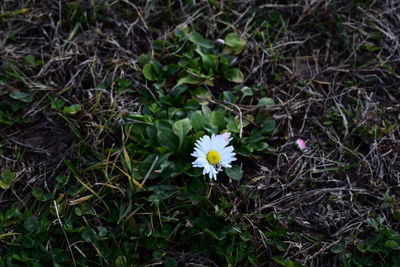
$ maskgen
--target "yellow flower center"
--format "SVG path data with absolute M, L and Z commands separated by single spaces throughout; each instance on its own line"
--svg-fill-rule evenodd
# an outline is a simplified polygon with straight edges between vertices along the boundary
M 214 150 L 210 150 L 212 151 L 209 151 L 207 155 L 207 159 L 210 164 L 215 165 L 219 163 L 221 158 L 220 154 L 216 151 Z

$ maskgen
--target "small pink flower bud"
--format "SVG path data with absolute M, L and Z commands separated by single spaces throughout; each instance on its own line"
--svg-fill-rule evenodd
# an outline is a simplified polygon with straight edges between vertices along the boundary
M 296 142 L 295 142 L 298 148 L 303 151 L 307 148 L 305 141 L 302 139 L 297 139 Z
M 217 39 L 216 42 L 222 44 L 224 44 L 224 40 L 222 39 Z

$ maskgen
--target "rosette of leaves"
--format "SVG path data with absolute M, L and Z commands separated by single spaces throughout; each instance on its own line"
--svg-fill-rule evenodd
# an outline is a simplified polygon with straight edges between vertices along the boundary
M 143 73 L 145 78 L 150 81 L 154 82 L 154 86 L 159 96 L 165 95 L 169 93 L 173 95 L 178 95 L 189 89 L 191 91 L 197 91 L 198 94 L 209 95 L 207 87 L 213 87 L 217 79 L 221 79 L 230 82 L 239 84 L 243 82 L 244 75 L 235 65 L 237 61 L 235 55 L 240 54 L 245 48 L 247 42 L 236 33 L 230 33 L 225 36 L 224 45 L 216 43 L 206 38 L 196 31 L 191 31 L 186 27 L 175 30 L 169 41 L 163 41 L 159 40 L 153 43 L 154 50 L 158 52 L 154 58 L 144 55 L 139 58 L 139 62 L 143 67 Z
M 206 104 L 202 104 L 196 99 L 189 99 L 178 105 L 166 102 L 152 102 L 144 105 L 142 114 L 130 114 L 125 117 L 126 124 L 125 132 L 131 141 L 127 146 L 127 154 L 132 156 L 131 176 L 138 180 L 159 178 L 167 180 L 181 175 L 202 177 L 201 170 L 192 168 L 191 163 L 194 159 L 190 157 L 195 141 L 204 135 L 218 134 L 226 130 L 232 133 L 234 139 L 232 143 L 241 156 L 253 156 L 253 152 L 263 152 L 271 150 L 267 142 L 276 129 L 274 120 L 269 119 L 269 114 L 264 111 L 259 111 L 256 116 L 248 114 L 240 121 L 239 115 L 233 114 L 228 110 L 221 107 L 212 109 Z M 236 167 L 226 173 L 233 179 L 240 179 L 242 175 L 241 169 Z M 242 130 L 244 138 L 238 138 Z

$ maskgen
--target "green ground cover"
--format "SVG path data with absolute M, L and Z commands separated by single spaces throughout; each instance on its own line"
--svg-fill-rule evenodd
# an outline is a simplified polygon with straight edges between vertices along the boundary
M 0 266 L 97 266 L 400 266 L 400 31 L 400 5 L 394 0 L 334 0 L 320 1 L 298 0 L 266 1 L 119 0 L 63 1 L 5 0 L 0 5 Z M 220 171 L 215 181 L 192 166 L 195 143 L 200 137 L 230 132 L 236 158 L 231 167 Z M 306 141 L 306 149 L 300 149 L 295 142 L 299 139 Z

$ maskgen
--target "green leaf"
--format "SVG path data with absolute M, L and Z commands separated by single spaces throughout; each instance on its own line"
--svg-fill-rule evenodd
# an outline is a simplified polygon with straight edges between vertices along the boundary
M 39 201 L 44 202 L 50 200 L 52 196 L 52 194 L 47 193 L 49 194 L 44 193 L 42 189 L 38 187 L 34 187 L 32 191 L 32 195 Z
M 345 250 L 347 243 L 345 239 L 341 239 L 338 243 L 331 247 L 330 251 L 333 253 L 337 254 L 341 253 Z
M 394 240 L 387 240 L 385 243 L 385 247 L 387 247 L 393 249 L 398 247 L 400 245 Z
M 35 66 L 36 64 L 36 62 L 34 56 L 32 54 L 28 54 L 24 59 L 26 64 L 31 66 Z
M 202 113 L 204 117 L 206 120 L 206 121 L 210 119 L 211 114 L 211 110 L 208 105 L 203 105 L 201 106 L 202 112 Z
M 68 176 L 61 174 L 56 177 L 56 181 L 61 184 L 66 184 L 69 180 L 69 176 Z
M 189 40 L 193 43 L 201 47 L 206 48 L 213 48 L 213 44 L 211 40 L 205 39 L 200 33 L 193 31 L 189 36 Z
M 147 174 L 151 168 L 154 163 L 153 171 L 149 174 L 148 179 L 153 179 L 159 177 L 160 173 L 155 173 L 154 170 L 160 169 L 159 168 L 160 164 L 163 159 L 161 158 L 165 156 L 162 156 L 154 154 L 149 154 L 146 159 L 141 162 L 138 169 L 138 174 L 137 179 L 143 179 Z M 166 154 L 168 158 L 168 156 L 172 154 L 170 152 Z
M 242 94 L 241 100 L 242 100 L 247 96 L 253 96 L 254 93 L 253 92 L 252 88 L 245 86 L 240 89 L 240 90 Z
M 247 43 L 247 42 L 236 33 L 230 33 L 225 36 L 224 41 L 225 45 L 226 45 L 223 51 L 224 54 L 232 54 L 237 55 L 241 53 L 244 49 Z
M 233 92 L 231 91 L 225 91 L 224 90 L 223 95 L 224 100 L 230 103 L 235 103 L 236 99 L 236 98 Z
M 166 71 L 168 76 L 170 76 L 174 75 L 180 71 L 181 69 L 181 67 L 179 65 L 175 64 L 170 64 L 167 66 L 167 70 Z
M 224 44 L 231 47 L 235 47 L 242 46 L 244 47 L 246 45 L 246 41 L 240 37 L 241 36 L 236 33 L 230 33 L 226 35 L 224 39 Z
M 200 104 L 198 100 L 196 99 L 190 99 L 184 106 L 185 109 L 193 110 L 197 110 Z
M 3 188 L 1 189 L 6 190 L 10 188 L 14 178 L 16 177 L 16 174 L 9 169 L 5 169 L 1 172 L 1 176 L 2 180 L 0 180 L 0 188 Z
M 276 130 L 276 124 L 274 120 L 267 120 L 259 132 L 261 134 L 272 135 Z
M 157 134 L 158 140 L 161 146 L 168 148 L 169 150 L 174 152 L 177 151 L 179 144 L 179 138 L 171 129 L 165 128 L 159 128 Z
M 152 125 L 148 125 L 146 128 L 147 140 L 146 138 L 147 143 L 154 147 L 158 145 L 157 129 L 156 127 Z
M 219 132 L 220 131 L 224 130 L 226 125 L 225 118 L 222 112 L 218 111 L 213 111 L 212 113 L 211 111 L 210 117 L 209 119 L 211 124 L 217 127 L 218 127 Z
M 127 260 L 125 256 L 119 256 L 115 259 L 115 263 L 114 261 L 116 267 L 123 267 L 128 266 L 127 264 Z
M 207 228 L 205 230 L 204 228 L 204 233 L 206 233 L 212 237 L 213 238 L 217 240 L 221 241 L 225 238 L 222 237 L 219 237 L 216 233 Z
M 210 98 L 212 97 L 212 93 L 206 88 L 201 86 L 198 86 L 196 89 L 191 92 L 192 95 L 198 97 L 206 98 Z
M 66 107 L 64 107 L 64 113 L 65 113 L 69 115 L 74 115 L 80 111 L 82 107 L 80 104 L 73 104 L 73 105 Z
M 242 83 L 244 79 L 244 75 L 243 74 L 240 70 L 236 68 L 232 68 L 227 71 L 226 72 L 224 76 L 227 80 L 233 82 L 238 83 Z
M 7 180 L 11 180 L 15 178 L 16 174 L 9 169 L 4 169 L 1 173 L 1 175 L 2 179 Z
M 216 55 L 212 55 L 206 54 L 201 51 L 201 49 L 196 49 L 196 51 L 201 57 L 204 69 L 210 74 L 214 74 L 216 71 L 218 62 L 218 58 Z
M 24 224 L 24 228 L 29 232 L 33 233 L 38 231 L 39 229 L 39 222 L 38 217 L 34 216 L 32 216 L 25 219 Z
M 143 65 L 147 64 L 151 62 L 151 57 L 150 55 L 142 54 L 138 57 L 137 61 L 140 66 L 145 66 Z
M 27 93 L 23 92 L 18 92 L 14 91 L 9 94 L 10 97 L 17 100 L 28 103 L 32 102 L 33 99 L 31 95 Z
M 226 173 L 231 179 L 236 180 L 240 180 L 243 176 L 243 171 L 239 165 L 234 164 L 233 163 L 231 168 L 226 168 L 225 171 Z
M 64 106 L 65 102 L 64 100 L 60 99 L 53 99 L 51 102 L 51 108 L 55 110 L 59 110 Z
M 195 111 L 197 112 L 193 112 L 190 116 L 191 123 L 193 127 L 193 128 L 196 133 L 203 130 L 205 126 L 205 121 L 203 116 L 200 111 Z
M 255 150 L 258 151 L 263 151 L 269 147 L 268 143 L 264 142 L 259 142 L 257 143 L 251 144 L 250 147 Z
M 268 98 L 264 97 L 260 99 L 259 98 L 258 105 L 274 105 L 275 103 L 273 99 L 272 98 Z
M 187 76 L 185 76 L 179 79 L 177 82 L 178 85 L 183 84 L 199 84 L 200 82 L 200 81 L 189 75 Z
M 178 84 L 174 86 L 171 90 L 171 95 L 174 97 L 176 97 L 180 95 L 188 89 L 188 86 L 185 84 Z
M 144 65 L 143 70 L 143 74 L 147 80 L 154 81 L 156 80 L 156 75 L 153 70 L 152 64 L 148 63 Z
M 83 241 L 91 243 L 96 242 L 96 232 L 95 234 L 94 230 L 90 229 L 84 229 L 82 233 L 82 237 Z
M 233 121 L 229 121 L 227 125 L 227 130 L 230 132 L 239 133 L 240 131 L 240 127 L 239 123 L 235 120 L 231 120 Z
M 179 149 L 181 148 L 183 143 L 184 139 L 189 132 L 192 128 L 191 120 L 187 118 L 177 121 L 174 123 L 172 128 L 174 133 L 178 136 L 179 140 Z
M 249 232 L 248 231 L 244 231 L 240 233 L 240 238 L 244 241 L 249 241 L 251 238 L 251 236 Z
M 246 146 L 241 146 L 240 148 L 236 149 L 236 152 L 241 155 L 247 157 L 251 156 L 253 151 L 252 149 Z
M 155 60 L 152 65 L 153 71 L 154 69 L 155 74 L 157 74 L 157 78 L 161 78 L 160 75 L 162 75 L 164 72 L 163 67 L 160 62 L 159 62 Z
M 242 141 L 245 144 L 253 144 L 258 142 L 264 139 L 264 136 L 263 136 L 259 134 L 253 134 L 248 137 L 243 138 Z

